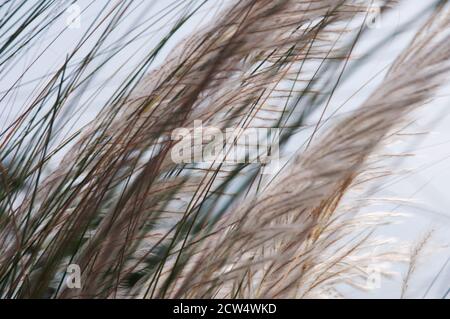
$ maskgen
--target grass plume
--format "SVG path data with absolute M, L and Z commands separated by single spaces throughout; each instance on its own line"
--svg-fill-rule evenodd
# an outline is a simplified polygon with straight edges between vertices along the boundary
M 216 18 L 199 31 L 178 43 L 168 55 L 164 50 L 192 18 L 211 4 L 206 1 L 173 1 L 148 19 L 140 18 L 124 38 L 116 38 L 122 24 L 144 4 L 125 0 L 105 4 L 77 44 L 68 52 L 65 61 L 42 78 L 23 84 L 27 71 L 15 75 L 13 67 L 47 35 L 56 37 L 42 51 L 42 55 L 67 28 L 56 34 L 46 33 L 68 8 L 52 0 L 33 2 L 17 1 L 1 4 L 1 24 L 10 27 L 0 35 L 0 77 L 11 77 L 9 88 L 1 93 L 0 103 L 19 110 L 0 133 L 0 296 L 6 298 L 300 298 L 339 295 L 342 286 L 366 289 L 367 267 L 384 260 L 400 261 L 406 258 L 402 252 L 383 251 L 369 255 L 371 247 L 384 247 L 384 242 L 373 235 L 374 230 L 396 214 L 358 215 L 364 204 L 357 200 L 361 190 L 383 181 L 378 155 L 383 143 L 422 106 L 430 102 L 448 77 L 450 56 L 450 21 L 447 1 L 434 1 L 428 10 L 428 20 L 389 69 L 381 83 L 364 102 L 329 126 L 324 116 L 337 88 L 363 66 L 352 58 L 356 45 L 371 34 L 366 26 L 373 1 L 332 1 L 262 0 L 228 1 Z M 298 138 L 298 132 L 307 134 L 294 153 L 273 177 L 264 174 L 265 165 L 229 164 L 220 155 L 208 165 L 174 163 L 170 154 L 178 142 L 170 138 L 173 131 L 181 127 L 192 128 L 198 119 L 210 126 L 240 130 L 260 127 L 279 128 L 281 151 Z M 78 115 L 99 102 L 100 92 L 109 92 L 94 120 L 72 131 L 66 130 Z M 169 19 L 157 44 L 132 51 L 137 40 L 151 38 L 151 31 L 164 16 Z M 68 289 L 65 283 L 67 265 L 78 264 L 82 272 L 82 289 Z M 115 70 L 89 97 L 87 91 L 109 66 Z M 22 106 L 15 98 L 23 86 L 34 88 Z M 398 5 L 397 1 L 379 1 L 382 14 Z M 122 55 L 135 56 L 139 63 L 118 63 L 116 59 Z M 124 71 L 118 85 L 111 84 Z M 29 66 L 39 62 L 39 53 Z M 162 54 L 164 63 L 156 64 Z

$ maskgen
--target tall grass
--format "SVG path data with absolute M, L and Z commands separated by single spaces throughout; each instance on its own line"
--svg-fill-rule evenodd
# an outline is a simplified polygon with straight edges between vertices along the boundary
M 364 58 L 353 62 L 355 45 L 371 34 L 366 26 L 373 1 L 327 1 L 261 0 L 229 1 L 210 24 L 178 44 L 159 66 L 155 63 L 183 26 L 207 5 L 207 1 L 174 1 L 150 18 L 137 21 L 128 35 L 116 39 L 116 32 L 133 11 L 142 9 L 145 4 L 123 0 L 106 3 L 80 40 L 67 54 L 66 60 L 42 78 L 23 84 L 27 71 L 17 75 L 14 69 L 64 14 L 70 3 L 47 1 L 6 1 L 1 4 L 0 76 L 11 82 L 9 88 L 1 93 L 2 110 L 13 108 L 19 111 L 0 134 L 0 296 L 6 298 L 296 298 L 338 296 L 351 287 L 365 288 L 370 266 L 385 261 L 401 261 L 408 255 L 385 249 L 385 243 L 373 236 L 374 230 L 396 214 L 357 214 L 366 204 L 360 194 L 382 180 L 388 169 L 377 152 L 417 108 L 429 102 L 448 77 L 450 52 L 448 1 L 434 1 L 427 10 L 428 19 L 367 100 L 348 114 L 329 124 L 324 115 L 338 86 L 351 79 L 368 58 L 396 34 L 389 35 Z M 266 175 L 262 164 L 231 164 L 219 157 L 211 164 L 175 164 L 170 155 L 177 142 L 169 137 L 179 127 L 193 128 L 196 119 L 211 127 L 240 129 L 263 127 L 279 128 L 282 154 L 294 140 L 296 151 L 274 175 Z M 74 132 L 67 129 L 79 113 L 102 101 L 97 96 L 121 72 L 125 72 L 94 120 Z M 170 18 L 166 33 L 152 49 L 145 48 L 135 55 L 131 49 L 138 39 L 151 36 L 145 31 L 166 15 Z M 66 286 L 67 267 L 72 264 L 80 266 L 82 287 L 75 290 Z M 85 92 L 107 68 L 114 68 L 110 78 L 88 98 Z M 34 89 L 22 106 L 15 100 L 24 85 Z M 121 55 L 140 59 L 134 66 L 114 60 Z M 394 1 L 380 1 L 383 14 L 398 4 Z M 413 263 L 424 245 L 423 241 L 413 253 Z M 411 264 L 402 295 L 415 266 Z M 371 254 L 373 247 L 380 247 L 379 253 Z M 39 53 L 30 64 L 39 63 Z M 299 133 L 307 137 L 299 142 Z M 68 30 L 64 28 L 54 39 Z

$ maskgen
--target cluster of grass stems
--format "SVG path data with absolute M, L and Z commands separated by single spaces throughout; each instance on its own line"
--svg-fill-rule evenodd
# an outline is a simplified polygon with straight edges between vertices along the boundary
M 257 0 L 227 1 L 218 15 L 203 28 L 177 45 L 169 54 L 162 53 L 172 38 L 210 1 L 174 1 L 150 17 L 141 16 L 127 36 L 116 39 L 118 29 L 135 10 L 146 11 L 147 1 L 106 1 L 75 47 L 68 51 L 64 62 L 42 77 L 26 83 L 27 70 L 17 75 L 17 67 L 48 34 L 48 29 L 63 18 L 71 1 L 3 1 L 0 6 L 0 77 L 11 85 L 0 94 L 1 113 L 9 109 L 20 110 L 0 131 L 0 297 L 5 298 L 305 298 L 343 296 L 351 289 L 365 289 L 371 265 L 404 260 L 402 252 L 384 250 L 384 242 L 373 236 L 374 231 L 394 214 L 358 214 L 366 203 L 361 199 L 390 172 L 377 154 L 385 141 L 392 138 L 413 111 L 431 100 L 448 75 L 450 56 L 450 20 L 447 1 L 430 1 L 427 11 L 420 14 L 428 17 L 410 43 L 385 73 L 384 79 L 363 103 L 331 123 L 324 116 L 338 87 L 352 78 L 368 59 L 416 21 L 407 22 L 372 47 L 365 56 L 353 59 L 355 44 L 371 35 L 366 22 L 374 1 L 330 0 Z M 262 174 L 262 164 L 227 164 L 220 158 L 208 165 L 173 163 L 170 155 L 176 141 L 169 139 L 174 128 L 193 127 L 194 119 L 218 128 L 279 127 L 281 151 L 296 148 L 275 175 Z M 137 41 L 151 37 L 146 31 L 170 13 L 166 34 L 133 65 L 127 60 L 122 66 L 113 58 L 124 54 L 132 60 L 132 47 Z M 95 104 L 100 110 L 90 123 L 67 131 L 76 116 Z M 82 288 L 68 289 L 66 268 L 72 264 L 80 265 Z M 116 70 L 90 97 L 87 90 L 107 68 Z M 119 71 L 126 74 L 104 100 L 97 98 Z M 377 1 L 383 15 L 397 6 L 397 1 Z M 22 105 L 16 97 L 25 86 L 33 89 Z M 60 33 L 49 35 L 56 39 L 69 30 L 65 26 Z M 30 66 L 40 62 L 40 53 L 33 57 Z M 424 243 L 420 243 L 413 256 L 415 260 Z M 413 264 L 404 283 L 403 297 Z M 51 40 L 41 54 L 53 46 Z M 163 54 L 163 63 L 154 65 Z M 382 247 L 376 255 L 373 247 Z

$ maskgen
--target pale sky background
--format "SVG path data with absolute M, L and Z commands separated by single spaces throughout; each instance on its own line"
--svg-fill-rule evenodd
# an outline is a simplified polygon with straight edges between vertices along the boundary
M 424 257 L 418 268 L 407 297 L 422 298 L 431 285 L 426 297 L 442 298 L 450 287 L 450 248 L 450 146 L 450 119 L 448 109 L 450 98 L 448 94 L 450 86 L 448 82 L 434 101 L 419 111 L 411 118 L 415 120 L 407 131 L 414 133 L 428 132 L 415 138 L 408 137 L 389 146 L 395 154 L 402 151 L 416 155 L 399 160 L 393 170 L 397 173 L 401 171 L 412 170 L 400 176 L 394 176 L 387 181 L 384 188 L 377 193 L 378 198 L 407 199 L 403 204 L 379 205 L 376 210 L 394 210 L 408 215 L 399 223 L 379 230 L 380 235 L 395 237 L 399 240 L 418 240 L 430 229 L 436 230 L 428 247 L 432 253 Z M 171 26 L 167 21 L 180 13 L 185 5 L 197 6 L 201 1 L 177 1 L 183 5 L 176 7 L 170 7 L 169 16 L 158 21 L 158 12 L 173 1 L 137 0 L 133 4 L 144 3 L 136 10 L 132 11 L 116 32 L 116 38 L 129 37 L 140 32 L 144 32 L 136 42 L 108 63 L 92 84 L 87 87 L 85 95 L 78 103 L 84 103 L 97 89 L 106 84 L 102 91 L 87 106 L 85 110 L 74 117 L 74 127 L 67 126 L 67 130 L 76 129 L 89 122 L 126 74 L 129 66 L 136 62 L 158 42 Z M 405 47 L 417 29 L 425 20 L 426 16 L 418 14 L 433 1 L 429 0 L 410 0 L 401 1 L 402 5 L 381 18 L 378 27 L 372 29 L 369 36 L 356 46 L 355 58 L 412 17 L 418 15 L 416 22 L 408 31 L 399 35 L 378 53 L 349 81 L 339 88 L 330 105 L 339 106 L 357 91 L 369 79 L 378 74 L 375 78 L 348 102 L 342 111 L 348 110 L 361 104 L 382 79 L 383 71 Z M 42 41 L 25 55 L 10 73 L 11 77 L 0 79 L 0 91 L 5 91 L 22 71 L 29 70 L 21 83 L 26 83 L 42 76 L 64 62 L 66 56 L 75 46 L 101 9 L 110 0 L 82 0 L 77 2 L 81 8 L 80 27 L 65 31 L 45 52 L 31 69 L 30 64 L 66 25 L 66 20 L 72 12 L 67 12 L 48 31 Z M 228 4 L 224 1 L 210 1 L 179 31 L 158 56 L 155 65 L 162 63 L 177 41 L 202 28 L 221 6 Z M 17 93 L 14 101 L 10 100 L 1 105 L 0 126 L 10 122 L 19 113 L 38 82 L 34 81 L 22 87 Z M 380 297 L 395 298 L 400 296 L 400 276 L 392 281 L 383 278 L 381 287 L 370 293 L 370 297 Z M 150 29 L 148 23 L 142 27 L 134 28 L 142 21 L 155 15 L 155 24 Z M 124 69 L 114 74 L 118 65 L 125 64 Z M 349 297 L 369 296 L 356 294 Z M 404 267 L 400 267 L 396 270 L 404 271 Z M 331 114 L 333 108 L 325 114 Z M 134 33 L 128 31 L 135 28 Z M 106 80 L 113 75 L 112 80 Z

